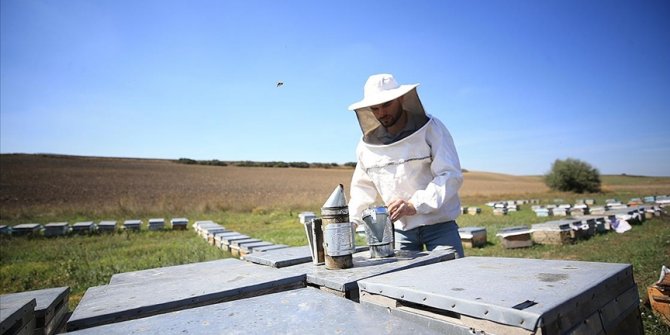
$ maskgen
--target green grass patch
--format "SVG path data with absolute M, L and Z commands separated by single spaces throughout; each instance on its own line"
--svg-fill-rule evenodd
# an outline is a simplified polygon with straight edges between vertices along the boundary
M 36 237 L 23 237 L 3 238 L 0 242 L 0 285 L 3 293 L 66 286 L 71 287 L 70 304 L 71 311 L 77 305 L 87 288 L 107 284 L 113 274 L 181 264 L 192 263 L 230 257 L 230 254 L 208 245 L 192 231 L 164 231 L 123 232 L 85 236 L 78 235 L 52 238 Z

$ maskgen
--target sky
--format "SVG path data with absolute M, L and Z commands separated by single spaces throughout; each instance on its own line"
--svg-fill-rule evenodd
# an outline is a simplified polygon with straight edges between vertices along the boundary
M 0 153 L 48 153 L 93 156 L 237 161 L 241 160 L 337 163 L 355 162 L 355 147 L 362 134 L 354 113 L 346 108 L 363 97 L 363 86 L 369 75 L 390 72 L 402 84 L 419 83 L 418 92 L 426 111 L 443 122 L 452 134 L 463 169 L 521 175 L 547 174 L 554 160 L 572 158 L 584 161 L 603 174 L 670 176 L 670 1 L 611 0 L 413 1 L 269 1 L 71 0 L 65 1 L 1 0 L 0 9 Z

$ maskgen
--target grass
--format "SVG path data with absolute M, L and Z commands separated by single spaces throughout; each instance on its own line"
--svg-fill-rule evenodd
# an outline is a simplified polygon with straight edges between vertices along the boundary
M 75 235 L 55 238 L 33 237 L 13 237 L 0 240 L 0 286 L 3 292 L 14 292 L 44 288 L 66 286 L 71 287 L 70 310 L 74 309 L 88 287 L 108 284 L 113 274 L 152 268 L 205 261 L 230 257 L 230 254 L 209 245 L 192 231 L 151 231 L 143 230 L 139 232 L 121 232 L 88 236 Z M 560 246 L 536 245 L 530 248 L 516 249 L 503 249 L 494 233 L 501 228 L 540 222 L 556 218 L 537 218 L 527 207 L 504 216 L 494 216 L 490 208 L 482 204 L 482 213 L 478 215 L 463 215 L 458 220 L 460 226 L 478 226 L 488 228 L 488 245 L 483 248 L 466 249 L 466 256 L 481 256 L 561 259 L 632 264 L 641 299 L 646 302 L 646 287 L 656 281 L 662 264 L 666 264 L 670 258 L 670 218 L 666 216 L 652 219 L 624 234 L 608 233 L 570 245 Z M 197 220 L 213 220 L 232 230 L 278 244 L 297 246 L 307 244 L 302 225 L 298 223 L 298 211 L 258 208 L 248 213 L 223 211 L 203 214 Z M 667 334 L 669 328 L 659 323 L 648 306 L 643 303 L 640 308 L 644 316 L 644 326 L 647 334 Z M 319 208 L 307 210 L 319 213 Z
M 70 158 L 0 155 L 0 177 L 3 186 L 0 190 L 0 224 L 66 222 L 137 219 L 186 217 L 192 220 L 213 220 L 232 230 L 273 243 L 293 246 L 306 245 L 306 238 L 297 215 L 304 210 L 319 214 L 320 206 L 338 183 L 348 183 L 352 170 L 340 169 L 282 169 L 194 166 L 153 160 L 79 159 Z M 458 219 L 459 226 L 478 226 L 487 228 L 489 244 L 484 248 L 466 249 L 466 256 L 483 256 L 564 259 L 632 264 L 641 299 L 646 334 L 670 334 L 670 328 L 660 324 L 646 304 L 646 287 L 656 281 L 662 264 L 670 265 L 670 217 L 662 217 L 647 221 L 624 234 L 609 233 L 566 246 L 534 246 L 530 248 L 509 250 L 502 248 L 495 234 L 500 228 L 537 223 L 557 218 L 539 218 L 524 204 L 519 212 L 494 217 L 490 208 L 484 205 L 488 200 L 539 199 L 545 204 L 559 198 L 566 203 L 575 203 L 576 199 L 595 198 L 599 205 L 606 199 L 615 198 L 627 203 L 629 199 L 658 194 L 670 194 L 670 177 L 602 176 L 604 193 L 580 194 L 548 192 L 538 177 L 518 177 L 491 173 L 469 172 L 461 193 L 463 206 L 478 206 L 483 210 L 479 216 L 463 215 Z M 192 231 L 144 231 L 138 232 L 52 238 L 0 237 L 0 294 L 62 286 L 70 286 L 70 310 L 74 310 L 87 288 L 107 284 L 113 274 L 224 258 L 232 256 L 207 244 Z M 363 244 L 363 238 L 357 237 L 357 244 Z
M 18 292 L 46 288 L 69 286 L 71 290 L 69 310 L 74 310 L 87 288 L 107 284 L 113 274 L 231 257 L 229 253 L 209 246 L 192 231 L 157 231 L 123 232 L 85 236 L 78 235 L 52 238 L 36 237 L 21 237 L 5 238 L 0 241 L 1 250 L 0 257 L 0 286 L 3 292 Z

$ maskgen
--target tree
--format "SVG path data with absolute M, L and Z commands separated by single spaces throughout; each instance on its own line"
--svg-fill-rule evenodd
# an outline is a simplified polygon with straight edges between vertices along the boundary
M 557 159 L 552 165 L 551 170 L 544 176 L 546 185 L 554 190 L 563 191 L 572 191 L 577 193 L 592 192 L 599 192 L 601 188 L 600 172 L 587 163 L 576 159 L 568 158 L 564 160 Z

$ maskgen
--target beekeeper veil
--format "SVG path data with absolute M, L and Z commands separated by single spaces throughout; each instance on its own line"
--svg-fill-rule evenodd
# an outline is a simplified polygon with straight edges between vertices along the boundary
M 376 119 L 370 107 L 378 105 L 395 99 L 403 96 L 403 108 L 408 114 L 408 120 L 411 120 L 420 127 L 424 125 L 428 120 L 420 100 L 416 89 L 419 84 L 415 84 L 399 85 L 392 74 L 377 74 L 369 77 L 364 86 L 364 97 L 361 101 L 351 104 L 348 109 L 355 111 L 363 134 L 363 140 L 368 143 L 373 143 L 370 136 L 377 128 L 382 127 L 380 122 Z

